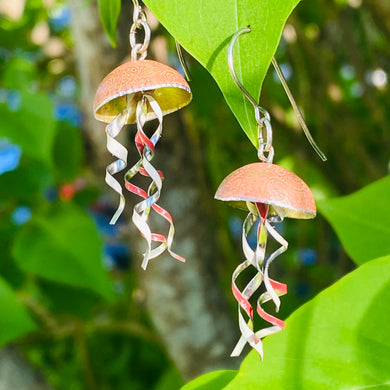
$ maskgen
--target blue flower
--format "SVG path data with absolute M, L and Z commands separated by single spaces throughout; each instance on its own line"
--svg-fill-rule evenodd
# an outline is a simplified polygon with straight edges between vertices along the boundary
M 54 114 L 56 119 L 64 121 L 76 127 L 78 127 L 81 123 L 82 118 L 81 113 L 77 106 L 75 104 L 71 103 L 64 102 L 60 102 L 56 105 Z
M 52 27 L 55 31 L 61 31 L 68 27 L 70 23 L 72 16 L 72 14 L 70 8 L 64 5 L 60 5 L 53 8 L 50 13 L 50 23 Z
M 31 218 L 32 213 L 30 208 L 26 206 L 18 206 L 14 211 L 11 216 L 11 219 L 14 224 L 18 225 L 22 225 L 28 222 Z
M 6 138 L 0 138 L 0 175 L 6 172 L 13 171 L 19 166 L 20 160 L 22 154 L 22 150 L 20 146 L 13 143 Z

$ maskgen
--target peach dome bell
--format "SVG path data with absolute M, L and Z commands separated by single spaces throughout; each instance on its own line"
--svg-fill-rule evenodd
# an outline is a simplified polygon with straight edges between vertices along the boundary
M 271 205 L 270 214 L 278 214 L 285 217 L 303 219 L 315 218 L 316 212 L 316 208 L 314 198 L 311 191 L 304 181 L 296 175 L 288 170 L 277 165 L 269 163 L 256 162 L 242 167 L 234 171 L 225 178 L 220 185 L 215 195 L 216 199 L 228 202 L 234 207 L 247 210 L 246 201 Z
M 130 104 L 130 115 L 127 123 L 134 123 L 136 120 L 135 110 L 139 99 L 135 98 L 137 94 L 148 93 L 157 101 L 164 115 L 175 111 L 186 105 L 191 101 L 192 97 L 191 91 L 185 79 L 174 69 L 164 64 L 151 60 L 140 60 L 136 61 L 129 61 L 119 66 L 107 75 L 100 84 L 97 90 L 94 103 L 94 110 L 95 118 L 103 122 L 109 123 L 119 114 L 125 110 L 129 98 L 133 98 Z M 147 114 L 147 121 L 155 118 L 152 112 Z

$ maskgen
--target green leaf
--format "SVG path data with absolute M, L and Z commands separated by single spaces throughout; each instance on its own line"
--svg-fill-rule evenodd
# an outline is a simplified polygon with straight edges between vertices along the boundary
M 359 265 L 374 258 L 390 254 L 390 183 L 390 176 L 375 182 L 353 194 L 343 197 L 325 200 L 318 202 L 318 207 L 320 211 L 328 220 L 334 228 L 350 257 Z
M 33 62 L 21 57 L 12 57 L 7 63 L 3 75 L 3 85 L 5 88 L 12 89 L 25 90 L 30 87 L 37 78 L 36 73 L 36 68 Z
M 102 21 L 103 27 L 107 35 L 108 36 L 113 47 L 116 47 L 116 30 L 118 18 L 121 10 L 121 0 L 98 0 L 98 4 L 100 15 Z
M 1 310 L 0 323 L 0 345 L 3 345 L 23 335 L 36 329 L 36 325 L 27 312 L 12 290 L 4 280 L 0 276 L 0 306 Z
M 42 162 L 38 162 L 22 156 L 20 164 L 16 170 L 0 175 L 0 203 L 17 201 L 21 203 L 32 204 L 36 198 L 40 197 L 43 192 L 50 184 L 52 179 L 49 171 Z
M 64 181 L 70 182 L 74 180 L 80 172 L 83 156 L 83 147 L 80 129 L 74 127 L 65 122 L 59 122 L 53 149 L 53 158 L 58 177 Z
M 237 374 L 237 370 L 219 370 L 221 371 L 216 371 L 205 374 L 199 377 L 182 387 L 181 390 L 215 390 L 222 389 L 232 381 Z
M 230 41 L 235 32 L 250 25 L 252 29 L 251 33 L 241 36 L 234 50 L 234 60 L 236 72 L 240 80 L 255 100 L 259 100 L 261 86 L 279 42 L 282 30 L 287 18 L 299 0 L 214 0 L 210 1 L 196 0 L 145 0 L 146 4 L 160 21 L 188 52 L 196 58 L 212 75 L 222 91 L 227 102 L 244 130 L 254 145 L 257 145 L 257 128 L 253 108 L 235 84 L 229 72 L 227 60 L 227 52 Z
M 75 288 L 68 285 L 56 283 L 43 279 L 39 283 L 39 289 L 41 296 L 40 297 L 52 314 L 59 315 L 66 315 L 73 314 L 83 319 L 87 319 L 92 318 L 93 314 L 95 313 L 96 305 L 101 302 L 101 297 L 90 290 Z
M 36 217 L 22 228 L 15 238 L 13 249 L 13 254 L 19 266 L 25 271 L 33 273 L 49 280 L 77 287 L 89 289 L 107 298 L 112 298 L 112 287 L 102 263 L 102 240 L 90 216 L 81 209 L 71 204 L 57 204 L 47 214 Z
M 390 340 L 388 334 L 390 290 L 390 255 L 369 262 L 347 275 L 296 311 L 287 321 L 285 330 L 266 339 L 264 343 L 264 359 L 262 363 L 259 356 L 254 350 L 245 359 L 236 377 L 223 390 L 243 389 L 248 390 L 318 390 L 339 389 L 352 390 L 367 388 L 385 389 L 390 385 Z M 221 386 L 213 389 L 220 390 Z
M 17 144 L 22 148 L 23 153 L 34 159 L 50 164 L 52 156 L 52 149 L 56 127 L 56 123 L 53 114 L 53 106 L 49 98 L 44 93 L 38 93 L 18 92 L 20 101 L 19 105 L 12 111 L 4 103 L 0 104 L 0 137 L 5 137 Z
M 180 389 L 183 384 L 183 380 L 179 374 L 174 368 L 170 368 L 162 374 L 161 378 L 159 380 L 153 390 L 165 390 Z

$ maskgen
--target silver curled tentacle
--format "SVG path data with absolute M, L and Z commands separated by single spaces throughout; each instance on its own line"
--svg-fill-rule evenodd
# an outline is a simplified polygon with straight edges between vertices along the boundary
M 151 258 L 152 254 L 152 233 L 147 221 L 152 204 L 156 203 L 160 196 L 160 192 L 162 187 L 162 181 L 157 171 L 150 162 L 154 154 L 154 147 L 161 136 L 162 130 L 162 113 L 158 104 L 153 109 L 156 114 L 158 122 L 158 126 L 152 137 L 152 141 L 147 145 L 146 138 L 143 128 L 146 122 L 147 100 L 154 103 L 156 101 L 148 95 L 144 94 L 142 99 L 138 102 L 136 111 L 137 127 L 137 132 L 136 141 L 138 150 L 141 156 L 140 165 L 145 171 L 147 175 L 152 179 L 152 183 L 148 190 L 147 197 L 143 200 L 135 205 L 133 209 L 132 221 L 145 239 L 147 243 L 147 248 L 144 254 L 144 258 L 142 264 L 142 268 L 146 269 L 148 262 Z M 160 251 L 155 251 L 159 254 L 165 250 L 163 242 Z M 150 193 L 153 187 L 155 189 L 154 193 Z
M 262 345 L 260 341 L 253 330 L 253 309 L 249 302 L 249 300 L 254 293 L 260 286 L 262 282 L 262 276 L 259 271 L 252 279 L 242 291 L 240 299 L 238 301 L 236 293 L 235 296 L 239 303 L 238 307 L 239 327 L 242 335 L 231 354 L 232 357 L 239 356 L 246 343 L 249 343 L 253 348 L 257 350 L 260 355 L 263 356 L 263 352 Z M 243 261 L 236 269 L 233 274 L 232 282 L 236 289 L 235 281 L 241 272 L 247 268 L 252 264 L 248 261 Z M 242 309 L 244 310 L 249 318 L 247 322 L 243 315 Z
M 266 260 L 264 266 L 264 283 L 268 293 L 275 305 L 276 312 L 278 312 L 280 307 L 280 300 L 278 295 L 272 285 L 270 281 L 269 274 L 269 266 L 275 259 L 277 257 L 287 250 L 288 246 L 288 242 L 283 238 L 269 222 L 268 219 L 265 223 L 265 227 L 267 231 L 281 246 L 281 247 L 272 253 Z
M 274 303 L 276 312 L 278 312 L 280 307 L 280 296 L 287 293 L 287 285 L 276 281 L 269 278 L 269 266 L 278 256 L 287 250 L 288 244 L 286 240 L 282 237 L 270 223 L 269 219 L 273 217 L 269 217 L 264 220 L 264 225 L 266 233 L 274 238 L 281 246 L 281 247 L 268 256 L 263 263 L 263 278 L 266 291 L 261 295 L 257 301 L 257 312 L 260 317 L 272 325 L 256 332 L 256 336 L 260 339 L 280 331 L 285 327 L 284 321 L 268 313 L 263 309 L 262 305 L 267 302 L 272 300 Z
M 171 250 L 175 230 L 171 215 L 164 209 L 157 204 L 161 194 L 163 174 L 155 168 L 151 163 L 154 153 L 155 146 L 162 134 L 162 125 L 163 117 L 161 109 L 157 101 L 150 95 L 144 94 L 142 98 L 137 104 L 136 115 L 137 131 L 135 139 L 136 146 L 141 158 L 133 167 L 129 169 L 125 176 L 125 186 L 131 192 L 142 197 L 144 199 L 136 204 L 133 209 L 132 221 L 146 241 L 147 245 L 142 264 L 142 268 L 146 270 L 149 260 L 157 257 L 167 249 L 171 256 L 183 262 L 186 261 Z M 167 237 L 161 234 L 156 233 L 152 233 L 147 220 L 152 209 L 169 223 L 170 227 Z M 155 115 L 158 121 L 158 126 L 151 138 L 147 137 L 143 129 L 147 119 L 149 107 Z M 151 179 L 151 183 L 146 191 L 134 185 L 129 181 L 138 173 L 139 173 Z M 156 247 L 152 248 L 153 241 L 161 243 Z
M 125 169 L 127 165 L 127 158 L 128 152 L 126 148 L 118 141 L 115 138 L 126 124 L 129 116 L 129 110 L 125 109 L 124 111 L 115 117 L 113 121 L 106 126 L 107 148 L 110 153 L 118 159 L 106 166 L 105 181 L 113 190 L 119 194 L 120 200 L 119 205 L 109 224 L 115 224 L 124 209 L 125 203 L 125 199 L 123 194 L 122 187 L 118 181 L 112 176 L 115 174 Z
M 253 348 L 257 350 L 261 357 L 263 355 L 263 350 L 261 340 L 256 335 L 253 329 L 253 309 L 249 300 L 262 284 L 263 276 L 261 270 L 265 255 L 266 237 L 264 234 L 263 220 L 260 215 L 259 224 L 257 230 L 257 243 L 255 251 L 250 246 L 246 237 L 258 218 L 256 207 L 252 207 L 253 205 L 248 202 L 248 207 L 250 211 L 243 224 L 242 235 L 242 244 L 243 250 L 246 260 L 237 267 L 232 276 L 232 288 L 233 294 L 238 302 L 238 309 L 239 325 L 242 335 L 236 346 L 230 356 L 239 356 L 246 343 L 249 343 Z M 258 270 L 256 274 L 245 287 L 241 293 L 236 284 L 236 280 L 243 271 L 251 265 Z M 243 309 L 248 318 L 248 321 L 244 320 Z
M 267 313 L 262 307 L 263 304 L 272 300 L 274 303 L 276 312 L 278 312 L 280 307 L 280 296 L 287 293 L 287 285 L 273 280 L 269 278 L 269 273 L 268 273 L 270 264 L 281 254 L 287 250 L 288 243 L 276 230 L 270 223 L 268 219 L 266 219 L 264 224 L 266 232 L 270 235 L 282 246 L 267 257 L 264 262 L 263 269 L 263 278 L 266 291 L 261 295 L 257 301 L 257 312 L 261 318 L 270 323 L 272 326 L 260 330 L 256 332 L 256 336 L 261 339 L 265 337 L 278 332 L 282 330 L 285 326 L 284 322 L 278 318 Z
M 269 314 L 262 308 L 262 304 L 272 300 L 278 308 L 280 304 L 279 296 L 287 293 L 287 285 L 277 282 L 269 278 L 268 273 L 268 268 L 271 262 L 287 248 L 287 243 L 271 225 L 267 219 L 268 210 L 268 206 L 261 205 L 247 202 L 248 209 L 250 211 L 243 224 L 242 235 L 242 244 L 243 250 L 246 260 L 237 267 L 232 276 L 232 290 L 235 297 L 238 302 L 238 313 L 240 330 L 242 334 L 231 355 L 232 356 L 239 356 L 247 343 L 252 347 L 263 357 L 263 352 L 262 339 L 267 336 L 277 332 L 284 328 L 284 322 L 281 320 Z M 264 280 L 266 290 L 257 301 L 257 312 L 261 318 L 270 323 L 272 325 L 255 332 L 253 328 L 253 309 L 249 300 L 259 288 Z M 252 265 L 257 270 L 256 274 L 245 287 L 241 293 L 236 284 L 236 280 L 243 271 Z M 283 246 L 266 258 L 265 253 L 268 233 Z M 247 235 L 258 218 L 259 222 L 257 229 L 257 245 L 253 251 L 248 242 Z M 244 313 L 246 313 L 248 320 L 244 320 Z

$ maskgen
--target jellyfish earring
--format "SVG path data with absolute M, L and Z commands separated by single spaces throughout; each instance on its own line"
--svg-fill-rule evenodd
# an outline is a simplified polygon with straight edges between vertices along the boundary
M 235 42 L 240 35 L 251 30 L 247 28 L 238 31 L 232 38 L 228 52 L 228 59 L 229 69 L 236 84 L 254 107 L 258 130 L 258 136 L 259 142 L 258 155 L 260 162 L 249 164 L 234 171 L 223 180 L 215 194 L 215 198 L 227 202 L 234 207 L 248 211 L 248 215 L 243 223 L 242 232 L 242 244 L 245 260 L 234 270 L 232 278 L 232 292 L 238 303 L 238 311 L 239 327 L 242 335 L 231 355 L 239 356 L 247 342 L 263 357 L 262 339 L 271 334 L 281 331 L 285 325 L 283 321 L 275 316 L 265 311 L 263 305 L 270 300 L 274 303 L 276 313 L 281 305 L 280 296 L 287 293 L 287 286 L 270 278 L 269 269 L 272 262 L 287 249 L 288 243 L 275 228 L 274 224 L 281 221 L 285 218 L 313 218 L 317 214 L 313 196 L 308 186 L 295 174 L 273 163 L 274 150 L 272 144 L 272 129 L 270 115 L 264 108 L 260 107 L 239 81 L 234 70 L 233 57 L 233 50 Z M 252 266 L 255 270 L 255 274 L 242 291 L 237 287 L 236 280 L 241 276 L 242 272 Z M 254 311 L 270 325 L 254 332 Z M 247 236 L 257 222 L 256 235 L 257 239 L 254 249 L 249 245 Z M 281 246 L 276 250 L 268 255 L 266 248 L 268 238 L 272 238 Z M 258 297 L 255 310 L 252 306 L 250 300 L 264 282 L 265 291 Z
M 269 268 L 272 262 L 287 249 L 288 243 L 278 232 L 273 225 L 277 222 L 281 222 L 284 218 L 313 218 L 316 214 L 315 202 L 311 192 L 307 185 L 297 176 L 291 172 L 268 161 L 249 164 L 236 170 L 226 177 L 220 185 L 214 198 L 227 202 L 234 207 L 249 211 L 242 228 L 242 246 L 245 257 L 245 261 L 240 264 L 233 273 L 232 282 L 232 292 L 238 302 L 239 318 L 239 325 L 242 335 L 231 356 L 238 356 L 247 342 L 263 356 L 263 350 L 261 340 L 266 336 L 278 332 L 284 328 L 284 322 L 264 310 L 263 304 L 272 300 L 277 313 L 281 303 L 279 296 L 287 294 L 287 286 L 269 278 Z M 259 316 L 272 325 L 256 332 L 253 329 L 254 311 L 249 300 L 260 287 L 263 281 L 266 291 L 258 297 L 256 309 Z M 256 274 L 241 292 L 236 285 L 236 280 L 244 270 L 251 266 L 256 269 Z M 258 222 L 256 235 L 257 239 L 255 250 L 250 247 L 247 236 L 257 220 Z M 271 237 L 280 244 L 280 248 L 267 256 L 266 245 L 269 237 Z M 248 322 L 244 320 L 242 309 L 247 314 Z
M 124 170 L 127 165 L 127 149 L 115 139 L 126 124 L 136 123 L 137 129 L 135 137 L 135 145 L 140 157 L 139 161 L 125 173 L 125 186 L 127 190 L 141 197 L 143 199 L 133 207 L 132 221 L 146 241 L 147 247 L 143 257 L 142 268 L 146 269 L 149 260 L 155 258 L 166 250 L 175 258 L 181 261 L 186 261 L 181 257 L 174 253 L 171 248 L 174 234 L 174 226 L 171 214 L 157 204 L 161 193 L 162 187 L 163 174 L 152 165 L 151 161 L 154 155 L 155 147 L 161 136 L 163 128 L 163 116 L 182 108 L 190 102 L 192 97 L 191 91 L 185 79 L 177 72 L 168 66 L 155 61 L 145 59 L 150 38 L 150 29 L 147 23 L 145 14 L 137 0 L 133 0 L 134 5 L 133 22 L 130 31 L 131 61 L 125 63 L 116 68 L 104 78 L 97 89 L 94 105 L 95 118 L 108 124 L 106 128 L 107 142 L 107 149 L 118 159 L 107 166 L 105 181 L 119 196 L 119 206 L 110 222 L 114 225 L 126 206 L 121 184 L 114 178 L 115 174 Z M 148 223 L 148 217 L 152 209 L 170 224 L 167 236 L 159 233 L 152 233 Z M 139 188 L 130 181 L 138 173 L 149 178 L 151 182 L 147 190 Z M 145 122 L 157 119 L 158 124 L 152 136 L 148 137 L 144 130 Z M 143 30 L 143 40 L 141 44 L 137 42 L 137 30 Z M 153 242 L 159 243 L 157 247 L 153 248 Z

